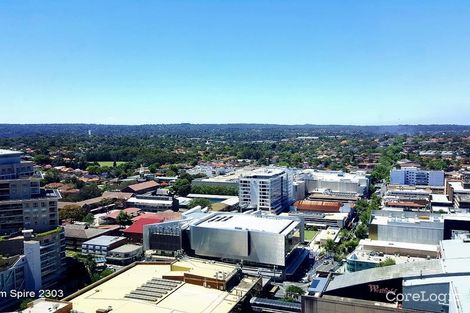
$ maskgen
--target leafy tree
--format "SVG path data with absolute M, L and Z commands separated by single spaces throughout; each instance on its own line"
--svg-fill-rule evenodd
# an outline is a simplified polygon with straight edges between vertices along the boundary
M 92 164 L 94 165 L 90 165 L 86 167 L 86 171 L 90 173 L 88 174 L 101 174 L 102 172 L 102 168 L 98 165 Z
M 178 174 L 179 170 L 178 166 L 177 166 L 173 164 L 171 166 L 170 164 L 169 171 L 170 171 L 176 174 L 172 175 L 167 175 L 170 176 L 176 176 Z
M 359 240 L 355 238 L 348 240 L 343 243 L 345 252 L 349 253 L 353 251 L 358 246 L 359 242 Z
M 79 194 L 80 200 L 84 200 L 93 198 L 101 196 L 102 192 L 101 191 L 95 183 L 90 184 L 86 185 L 85 186 L 81 188 Z
M 295 301 L 299 300 L 300 297 L 305 294 L 305 291 L 300 287 L 293 285 L 289 285 L 286 289 L 285 295 L 284 299 L 287 301 Z
M 191 191 L 191 183 L 188 179 L 184 178 L 182 179 L 177 179 L 174 184 L 173 183 L 172 189 L 175 193 L 175 194 L 180 196 L 184 196 L 188 195 Z
M 96 272 L 91 275 L 91 283 L 96 282 L 101 279 L 114 273 L 114 270 L 110 269 L 112 268 L 107 268 L 102 271 L 97 273 Z
M 201 208 L 203 208 L 207 207 L 210 209 L 212 205 L 212 204 L 208 199 L 200 198 L 196 198 L 191 200 L 188 206 L 188 208 L 192 208 L 197 206 L 201 206 Z
M 372 210 L 379 210 L 381 206 L 382 200 L 378 195 L 374 193 L 371 198 L 370 202 L 369 203 L 369 209 Z
M 171 170 L 167 170 L 166 172 L 166 176 L 169 177 L 173 177 L 177 175 L 177 172 Z
M 48 155 L 41 154 L 34 156 L 33 160 L 36 164 L 43 165 L 50 164 L 52 160 L 51 159 Z
M 194 185 L 192 186 L 191 187 L 191 192 L 194 193 L 201 194 L 222 195 L 230 195 L 237 196 L 238 194 L 238 188 L 234 187 L 217 186 L 201 185 Z
M 156 173 L 159 166 L 156 164 L 151 164 L 148 168 L 151 173 Z
M 93 273 L 94 273 L 96 268 L 96 264 L 95 260 L 93 256 L 89 254 L 78 254 L 77 257 L 81 263 L 82 262 L 84 264 L 87 270 L 90 277 L 92 277 Z
M 396 264 L 395 260 L 392 259 L 388 257 L 386 259 L 378 263 L 379 268 L 380 267 L 384 267 L 394 265 Z
M 72 205 L 66 205 L 61 209 L 59 211 L 59 216 L 61 220 L 66 220 L 70 219 L 72 221 L 82 221 L 88 212 L 85 209 L 78 205 L 70 204 Z
M 34 298 L 23 298 L 20 304 L 20 310 L 26 310 L 26 312 L 28 308 L 28 304 L 33 301 L 34 301 Z
M 326 253 L 330 254 L 330 255 L 334 253 L 336 248 L 336 244 L 335 244 L 334 240 L 330 239 L 327 239 L 323 245 L 323 249 L 324 249 Z
M 126 225 L 130 225 L 132 224 L 132 220 L 131 216 L 124 211 L 120 211 L 120 212 L 117 217 L 116 220 L 117 223 L 122 226 Z
M 361 223 L 361 224 L 358 225 L 355 230 L 355 236 L 360 239 L 364 239 L 367 238 L 368 234 L 368 230 L 366 225 Z
M 91 225 L 92 224 L 94 223 L 94 215 L 92 213 L 88 213 L 82 220 L 84 222 Z
M 50 169 L 45 173 L 44 178 L 42 181 L 42 182 L 45 186 L 46 184 L 60 182 L 60 172 L 56 169 Z

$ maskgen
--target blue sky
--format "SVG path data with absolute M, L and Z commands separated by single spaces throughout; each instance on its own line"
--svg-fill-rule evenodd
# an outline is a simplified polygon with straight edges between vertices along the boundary
M 32 1 L 2 0 L 0 7 L 0 123 L 80 122 L 114 124 L 169 123 L 189 122 L 208 123 L 350 124 L 448 123 L 469 124 L 470 105 L 470 1 L 399 0 L 301 1 L 254 0 L 226 1 L 183 0 L 153 1 L 130 0 L 126 1 Z

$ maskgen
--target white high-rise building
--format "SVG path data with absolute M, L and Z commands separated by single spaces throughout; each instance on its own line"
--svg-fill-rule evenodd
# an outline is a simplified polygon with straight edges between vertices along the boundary
M 286 171 L 282 169 L 272 168 L 262 168 L 242 175 L 239 179 L 239 189 L 240 207 L 261 210 L 265 210 L 277 214 L 288 208 L 292 197 L 292 180 Z
M 390 184 L 396 185 L 425 186 L 444 186 L 444 171 L 432 170 L 422 170 L 415 167 L 405 167 L 400 169 L 392 169 L 390 172 Z

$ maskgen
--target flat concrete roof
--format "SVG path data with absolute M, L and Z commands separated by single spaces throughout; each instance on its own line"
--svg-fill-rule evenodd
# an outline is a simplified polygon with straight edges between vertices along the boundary
M 138 245 L 130 244 L 125 244 L 110 251 L 110 252 L 123 253 L 128 253 L 133 252 L 139 249 L 143 249 L 143 247 Z
M 3 149 L 0 149 L 0 156 L 18 156 L 23 154 L 23 152 L 19 151 Z
M 441 250 L 443 259 L 449 260 L 450 259 L 465 259 L 470 260 L 470 242 L 465 242 L 461 239 L 457 239 L 453 240 L 441 240 Z
M 297 223 L 299 222 L 289 219 L 273 218 L 263 217 L 247 214 L 243 214 L 219 213 L 221 214 L 216 214 L 200 223 L 196 224 L 197 227 L 214 228 L 220 229 L 243 230 L 277 233 L 282 233 L 284 229 L 285 229 L 293 223 Z
M 438 245 L 423 244 L 413 243 L 399 242 L 389 241 L 375 240 L 367 239 L 363 239 L 359 241 L 359 246 L 364 246 L 387 247 L 392 247 L 404 249 L 410 249 L 422 251 L 436 252 L 438 249 Z
M 452 214 L 444 215 L 444 219 L 453 220 L 470 221 L 470 214 L 464 213 L 462 214 Z
M 285 171 L 281 169 L 275 168 L 260 168 L 253 170 L 254 171 L 244 173 L 240 178 L 260 178 L 260 179 L 273 177 L 285 173 Z
M 328 284 L 327 290 L 329 291 L 377 281 L 387 280 L 397 278 L 416 278 L 422 275 L 442 274 L 443 272 L 440 260 L 427 260 L 421 262 L 403 263 L 401 264 L 383 267 L 368 269 L 356 272 L 335 276 L 333 280 Z
M 443 224 L 443 218 L 441 217 L 436 218 L 432 216 L 427 219 L 424 217 L 428 217 L 423 215 L 423 218 L 403 217 L 398 217 L 378 216 L 374 216 L 370 224 L 381 225 L 389 225 L 406 226 L 408 225 L 414 227 L 427 228 L 438 227 Z
M 356 183 L 360 182 L 358 181 L 367 178 L 366 173 L 365 171 L 358 171 L 353 173 L 349 173 L 340 171 L 322 171 L 311 169 L 307 169 L 303 172 L 310 174 L 316 178 L 325 181 L 343 181 L 345 182 L 350 181 Z
M 68 305 L 68 303 L 63 301 L 59 301 L 51 299 L 39 298 L 30 303 L 28 308 L 20 312 L 29 313 L 36 313 L 53 312 L 57 312 Z
M 453 182 L 448 182 L 450 186 L 455 190 L 453 191 L 463 191 L 465 190 L 462 182 L 460 181 L 451 181 Z
M 255 169 L 252 168 L 243 168 L 230 173 L 223 175 L 216 176 L 208 178 L 195 179 L 194 181 L 199 182 L 237 182 L 240 177 L 246 173 L 250 173 L 249 172 Z
M 111 236 L 104 235 L 92 239 L 85 242 L 83 244 L 89 245 L 93 245 L 106 246 L 110 245 L 115 242 L 123 240 L 127 239 L 125 238 L 127 237 Z
M 374 251 L 371 251 L 367 249 L 357 249 L 347 257 L 349 259 L 361 261 L 366 261 L 372 263 L 379 263 L 388 259 L 392 259 L 398 264 L 417 262 L 421 262 L 426 260 L 426 258 L 420 257 L 412 257 L 400 255 L 400 256 L 393 254 L 384 254 L 380 255 Z
M 226 200 L 227 199 L 238 198 L 238 196 L 221 195 L 203 194 L 199 194 L 191 193 L 186 196 L 188 198 L 195 198 L 214 199 L 222 199 Z
M 431 194 L 431 198 L 432 198 L 431 202 L 447 203 L 451 204 L 452 202 L 448 199 L 447 195 L 439 194 Z
M 173 202 L 172 200 L 168 200 L 150 199 L 144 199 L 134 198 L 134 197 L 127 200 L 127 203 L 134 204 L 134 203 L 147 204 L 151 204 L 149 205 L 156 204 L 164 204 L 172 206 Z
M 328 229 L 324 229 L 319 232 L 315 237 L 314 240 L 315 242 L 319 242 L 322 240 L 326 240 L 330 239 L 335 240 L 340 230 L 339 228 L 335 228 L 329 227 Z
M 97 309 L 112 306 L 112 313 L 126 313 L 130 312 L 149 313 L 161 312 L 165 313 L 176 312 L 230 312 L 237 304 L 240 298 L 235 295 L 240 291 L 244 294 L 256 284 L 258 278 L 245 278 L 229 292 L 187 283 L 183 283 L 168 293 L 164 298 L 154 302 L 128 298 L 124 297 L 153 278 L 161 278 L 166 275 L 182 275 L 186 272 L 194 273 L 204 271 L 212 273 L 220 269 L 220 265 L 224 270 L 235 269 L 234 266 L 205 263 L 191 259 L 192 260 L 167 264 L 138 264 L 124 272 L 108 280 L 71 300 L 74 310 L 86 312 L 96 312 Z M 185 270 L 190 266 L 189 272 Z

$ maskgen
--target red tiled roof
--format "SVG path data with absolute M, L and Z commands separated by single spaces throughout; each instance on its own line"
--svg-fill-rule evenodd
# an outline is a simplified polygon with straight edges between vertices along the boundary
M 139 212 L 142 210 L 138 208 L 125 208 L 127 209 L 119 210 L 113 210 L 107 213 L 104 217 L 105 218 L 116 219 L 122 210 L 123 211 L 132 216 L 134 216 Z
M 171 210 L 167 210 L 167 211 L 155 213 L 145 213 L 138 216 L 133 219 L 133 221 L 136 221 L 140 219 L 149 218 L 157 219 L 172 220 L 177 220 L 181 219 L 181 213 L 172 211 Z
M 123 231 L 124 233 L 143 234 L 143 229 L 144 225 L 159 223 L 163 222 L 165 220 L 161 218 L 142 218 L 136 221 L 130 226 Z
M 386 206 L 393 207 L 410 207 L 421 208 L 425 206 L 426 205 L 421 205 L 413 202 L 405 201 L 389 201 L 385 203 Z
M 155 181 L 152 180 L 148 181 L 130 185 L 123 189 L 123 190 L 127 190 L 129 189 L 135 192 L 136 192 L 153 188 L 157 188 L 159 185 Z
M 341 205 L 341 203 L 336 201 L 335 202 L 329 201 L 318 201 L 304 200 L 300 200 L 302 201 L 297 201 L 294 205 L 298 210 L 303 211 L 307 211 L 328 212 L 339 212 Z
M 46 185 L 45 184 L 45 188 L 59 188 L 64 186 L 65 184 L 58 182 L 53 182 L 55 183 L 50 183 Z

